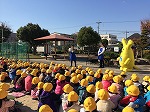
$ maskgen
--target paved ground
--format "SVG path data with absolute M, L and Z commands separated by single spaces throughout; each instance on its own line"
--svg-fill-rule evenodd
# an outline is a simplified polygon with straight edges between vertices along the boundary
M 138 70 L 134 69 L 133 70 L 133 71 L 126 73 L 129 74 L 129 75 L 133 73 L 139 74 L 139 76 L 143 77 L 145 75 L 150 75 L 150 65 L 137 65 L 139 69 Z M 31 62 L 40 62 L 38 63 L 43 62 L 49 64 L 50 64 L 51 61 L 54 61 L 56 63 L 64 63 L 68 66 L 70 66 L 70 61 L 66 59 L 60 59 L 54 60 L 50 58 L 50 59 L 45 60 L 47 59 L 30 59 Z M 93 69 L 94 71 L 98 69 L 98 64 L 86 64 L 86 61 L 77 61 L 77 65 L 82 65 L 84 68 L 89 67 Z M 117 74 L 121 72 L 119 69 L 119 67 L 115 66 L 107 66 L 104 68 L 102 68 L 102 71 L 105 71 L 106 69 L 110 69 L 115 71 L 115 74 Z

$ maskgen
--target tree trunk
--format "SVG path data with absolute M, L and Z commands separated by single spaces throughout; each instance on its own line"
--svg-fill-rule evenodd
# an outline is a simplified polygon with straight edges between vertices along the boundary
M 33 46 L 33 54 L 36 55 L 36 46 Z
M 143 58 L 143 49 L 141 49 L 141 58 Z

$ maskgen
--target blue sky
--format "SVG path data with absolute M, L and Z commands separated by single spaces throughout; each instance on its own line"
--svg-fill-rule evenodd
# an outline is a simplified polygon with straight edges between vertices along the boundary
M 118 40 L 125 36 L 125 30 L 129 31 L 128 36 L 136 32 L 140 34 L 140 20 L 146 19 L 150 19 L 150 12 L 149 8 L 150 2 L 149 0 L 98 0 L 0 0 L 0 22 L 5 22 L 10 26 L 14 33 L 15 32 L 16 32 L 19 27 L 27 25 L 27 23 L 30 23 L 39 24 L 41 28 L 45 28 L 45 29 L 49 30 L 50 33 L 56 32 L 70 34 L 78 32 L 81 27 L 86 26 L 90 26 L 96 31 L 98 30 L 97 27 L 98 26 L 96 22 L 98 21 L 102 22 L 100 25 L 100 33 L 103 34 L 109 33 L 114 34 L 118 36 Z

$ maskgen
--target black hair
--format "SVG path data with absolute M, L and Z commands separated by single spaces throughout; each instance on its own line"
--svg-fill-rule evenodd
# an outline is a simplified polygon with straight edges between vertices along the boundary
M 34 90 L 37 86 L 37 84 L 32 84 L 31 89 L 32 90 Z
M 73 104 L 74 103 L 70 101 L 69 100 L 68 105 L 67 107 L 71 107 Z

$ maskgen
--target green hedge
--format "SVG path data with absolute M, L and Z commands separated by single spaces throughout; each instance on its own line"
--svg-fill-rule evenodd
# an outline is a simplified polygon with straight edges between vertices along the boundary
M 104 54 L 105 59 L 106 57 L 112 59 L 117 59 L 119 57 L 119 53 L 109 51 L 105 51 Z

